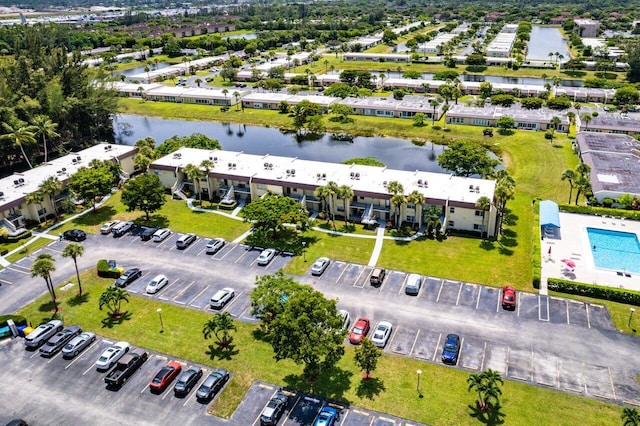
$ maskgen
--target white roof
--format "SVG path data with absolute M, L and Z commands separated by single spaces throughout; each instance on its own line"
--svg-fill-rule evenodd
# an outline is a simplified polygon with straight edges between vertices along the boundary
M 164 168 L 172 170 L 191 164 L 200 164 L 204 159 L 211 158 L 215 165 L 211 172 L 215 177 L 216 173 L 227 176 L 234 176 L 248 180 L 263 180 L 281 182 L 283 186 L 292 185 L 303 185 L 311 187 L 324 186 L 330 181 L 349 186 L 356 192 L 369 194 L 383 198 L 388 198 L 389 194 L 385 187 L 386 182 L 397 181 L 403 184 L 406 195 L 416 190 L 429 199 L 447 200 L 455 202 L 475 204 L 479 198 L 485 196 L 493 200 L 495 181 L 475 178 L 458 177 L 447 174 L 418 171 L 406 171 L 369 166 L 340 164 L 306 160 L 290 157 L 248 154 L 240 152 L 217 150 L 212 151 L 192 148 L 182 148 L 177 151 L 153 162 L 151 168 Z

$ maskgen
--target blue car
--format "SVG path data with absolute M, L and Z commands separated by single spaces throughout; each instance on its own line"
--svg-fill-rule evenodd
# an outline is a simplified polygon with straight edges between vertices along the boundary
M 446 339 L 441 358 L 443 363 L 456 365 L 460 349 L 460 337 L 456 334 L 449 334 Z
M 318 415 L 314 423 L 314 426 L 333 426 L 337 422 L 338 414 L 338 410 L 328 406 L 324 406 Z

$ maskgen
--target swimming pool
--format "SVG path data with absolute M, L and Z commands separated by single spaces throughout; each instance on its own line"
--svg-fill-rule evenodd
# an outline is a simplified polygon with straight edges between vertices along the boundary
M 587 228 L 588 235 L 595 265 L 596 267 L 618 271 L 622 271 L 640 273 L 640 244 L 636 234 L 632 233 L 599 229 L 597 228 Z

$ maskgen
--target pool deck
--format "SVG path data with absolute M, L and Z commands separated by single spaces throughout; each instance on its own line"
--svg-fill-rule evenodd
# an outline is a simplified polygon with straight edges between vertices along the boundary
M 634 233 L 640 237 L 640 222 L 606 217 L 566 213 L 560 212 L 560 239 L 549 238 L 545 237 L 541 243 L 541 249 L 542 269 L 541 273 L 542 283 L 540 291 L 542 295 L 547 293 L 546 283 L 548 278 L 560 278 L 590 284 L 628 289 L 640 291 L 640 274 L 634 273 L 627 273 L 630 277 L 623 275 L 626 271 L 614 271 L 597 268 L 595 266 L 590 244 L 586 229 L 590 227 L 608 230 Z M 569 259 L 575 262 L 576 267 L 571 271 L 560 261 L 563 259 Z M 549 256 L 549 248 L 551 248 L 551 253 Z M 618 272 L 623 272 L 621 276 Z

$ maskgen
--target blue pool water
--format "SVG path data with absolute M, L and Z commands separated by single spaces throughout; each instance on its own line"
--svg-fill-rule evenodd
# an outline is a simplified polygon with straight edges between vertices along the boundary
M 622 271 L 640 273 L 640 244 L 636 235 L 633 233 L 605 230 L 594 228 L 587 228 L 588 235 L 595 264 L 596 267 L 618 271 Z

